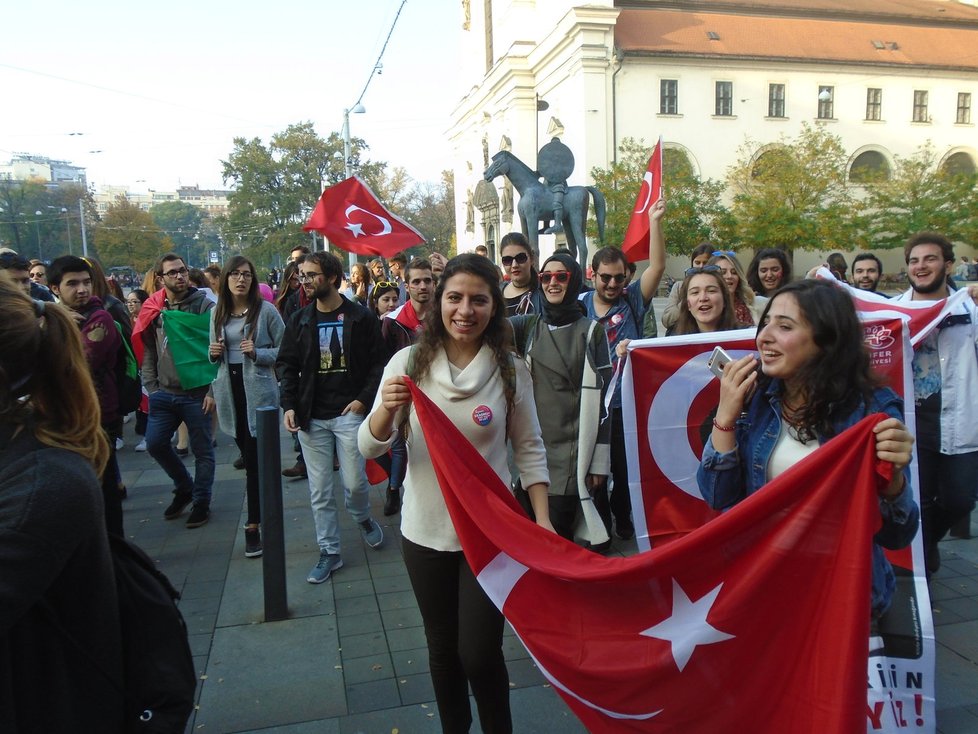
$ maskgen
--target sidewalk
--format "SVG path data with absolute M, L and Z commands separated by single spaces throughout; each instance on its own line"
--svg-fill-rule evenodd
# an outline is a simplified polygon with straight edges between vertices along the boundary
M 323 585 L 311 585 L 304 578 L 318 558 L 306 482 L 283 480 L 289 620 L 263 623 L 262 560 L 244 558 L 244 473 L 230 465 L 238 454 L 230 437 L 220 434 L 210 523 L 194 531 L 184 528 L 185 517 L 167 523 L 162 514 L 171 498 L 169 480 L 147 453 L 134 453 L 133 423 L 125 425 L 126 447 L 117 454 L 130 497 L 124 503 L 125 533 L 155 559 L 182 595 L 180 606 L 189 627 L 191 647 L 200 676 L 199 705 L 186 731 L 208 734 L 247 732 L 286 734 L 408 734 L 440 731 L 428 670 L 423 627 L 400 554 L 399 517 L 383 518 L 381 486 L 371 490 L 372 515 L 384 528 L 385 542 L 380 551 L 367 548 L 350 516 L 340 510 L 344 567 Z M 943 542 L 944 566 L 931 584 L 938 644 L 937 657 L 938 730 L 943 734 L 975 734 L 978 723 L 978 539 Z M 504 641 L 511 682 L 513 717 L 518 732 L 576 734 L 586 731 L 546 682 L 510 631 Z M 292 464 L 291 438 L 281 435 L 283 463 Z M 614 551 L 627 555 L 636 552 L 635 543 L 615 540 Z

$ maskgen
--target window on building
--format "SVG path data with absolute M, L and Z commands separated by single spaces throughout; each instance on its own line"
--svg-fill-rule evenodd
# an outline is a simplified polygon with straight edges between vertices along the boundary
M 882 89 L 878 88 L 868 88 L 867 93 L 866 110 L 865 119 L 869 121 L 879 121 L 883 118 L 881 116 L 882 94 Z
M 678 80 L 662 79 L 660 82 L 660 114 L 667 114 L 674 115 L 678 114 Z
M 849 178 L 851 182 L 859 184 L 870 184 L 890 177 L 890 166 L 884 155 L 877 151 L 865 151 L 855 158 L 850 168 Z
M 834 112 L 834 86 L 819 86 L 818 97 L 818 111 L 817 115 L 818 119 L 835 119 Z
M 957 98 L 956 123 L 961 124 L 971 124 L 971 93 L 958 93 Z
M 785 84 L 769 84 L 768 116 L 774 118 L 781 118 L 785 117 Z
M 928 92 L 925 90 L 915 90 L 913 101 L 913 113 L 912 120 L 915 122 L 929 122 L 928 109 Z
M 966 152 L 959 151 L 952 154 L 941 164 L 940 168 L 944 174 L 954 176 L 973 176 L 978 170 L 975 160 Z
M 716 81 L 715 104 L 715 115 L 720 116 L 733 116 L 733 83 L 728 81 Z

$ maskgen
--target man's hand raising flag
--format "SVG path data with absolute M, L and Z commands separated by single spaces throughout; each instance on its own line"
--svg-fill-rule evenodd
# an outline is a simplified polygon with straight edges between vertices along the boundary
M 385 208 L 366 183 L 354 176 L 325 189 L 303 231 L 316 231 L 323 235 L 333 244 L 347 251 L 370 256 L 389 256 L 424 243 L 425 239 L 418 231 Z
M 637 262 L 648 258 L 650 245 L 650 227 L 648 213 L 651 206 L 662 197 L 662 144 L 661 136 L 654 148 L 636 200 L 622 246 L 622 250 L 630 262 Z

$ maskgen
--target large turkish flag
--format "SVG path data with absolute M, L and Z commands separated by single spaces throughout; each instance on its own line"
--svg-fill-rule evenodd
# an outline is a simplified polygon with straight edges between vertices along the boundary
M 879 521 L 875 485 L 889 465 L 877 466 L 871 429 L 881 416 L 869 417 L 721 516 L 673 543 L 629 558 L 602 558 L 538 527 L 524 516 L 514 498 L 479 454 L 421 391 L 411 384 L 414 405 L 450 513 L 470 566 L 549 680 L 590 732 L 629 732 L 850 734 L 865 732 L 867 641 L 869 631 L 870 541 Z
M 650 225 L 648 217 L 648 211 L 651 205 L 655 204 L 662 195 L 662 141 L 660 137 L 653 149 L 647 168 L 642 180 L 627 230 L 622 243 L 622 250 L 630 262 L 638 262 L 649 258 L 650 242 Z
M 389 256 L 424 243 L 425 239 L 418 231 L 385 208 L 366 183 L 357 177 L 353 176 L 325 190 L 303 230 L 319 232 L 333 244 L 347 251 L 370 256 L 376 255 Z

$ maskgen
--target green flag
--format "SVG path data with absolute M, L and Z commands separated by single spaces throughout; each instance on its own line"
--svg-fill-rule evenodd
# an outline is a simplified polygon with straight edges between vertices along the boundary
M 197 314 L 174 310 L 163 310 L 161 314 L 163 321 L 163 327 L 182 388 L 188 390 L 208 385 L 215 379 L 218 369 L 218 364 L 209 362 L 209 330 L 210 316 L 209 312 Z

